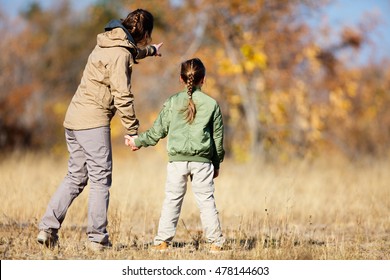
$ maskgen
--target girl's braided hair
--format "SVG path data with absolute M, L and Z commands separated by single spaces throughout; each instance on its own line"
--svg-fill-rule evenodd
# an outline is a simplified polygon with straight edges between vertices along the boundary
M 206 70 L 201 60 L 196 58 L 185 61 L 181 65 L 181 73 L 180 75 L 187 87 L 187 92 L 189 100 L 187 108 L 186 107 L 184 111 L 186 116 L 187 123 L 192 123 L 195 118 L 196 112 L 196 107 L 192 97 L 193 91 L 194 93 L 195 86 L 199 85 L 202 81 L 204 79 Z

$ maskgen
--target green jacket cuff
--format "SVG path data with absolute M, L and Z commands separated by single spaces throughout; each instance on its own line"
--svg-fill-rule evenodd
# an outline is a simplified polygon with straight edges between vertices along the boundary
M 141 141 L 137 138 L 135 138 L 134 141 L 135 145 L 138 147 L 142 146 Z

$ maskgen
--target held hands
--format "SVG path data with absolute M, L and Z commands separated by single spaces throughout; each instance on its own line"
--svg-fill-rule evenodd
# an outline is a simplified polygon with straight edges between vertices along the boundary
M 137 135 L 133 136 L 127 135 L 125 135 L 125 145 L 129 147 L 131 147 L 131 148 L 132 151 L 136 151 L 140 149 L 136 146 L 136 145 L 134 141 L 134 139 L 138 137 Z
M 163 44 L 163 42 L 162 42 L 158 44 L 154 44 L 151 46 L 155 47 L 156 51 L 155 57 L 156 56 L 160 56 L 161 58 L 162 55 L 159 51 L 160 48 Z

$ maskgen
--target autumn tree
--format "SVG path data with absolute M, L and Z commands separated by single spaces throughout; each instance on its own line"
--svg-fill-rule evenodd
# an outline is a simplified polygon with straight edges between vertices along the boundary
M 331 122 L 347 125 L 346 119 L 353 123 L 350 113 L 352 108 L 351 101 L 357 90 L 355 82 L 348 73 L 353 72 L 348 64 L 339 58 L 339 53 L 347 51 L 358 53 L 362 45 L 367 43 L 366 36 L 374 29 L 362 25 L 359 31 L 346 27 L 340 36 L 340 40 L 332 45 L 318 45 L 307 19 L 311 15 L 320 15 L 320 8 L 329 3 L 324 1 L 223 1 L 219 2 L 205 1 L 186 1 L 183 9 L 187 11 L 187 18 L 192 17 L 191 34 L 194 42 L 202 42 L 194 54 L 200 54 L 208 59 L 209 79 L 211 86 L 211 93 L 226 101 L 225 108 L 227 115 L 227 134 L 231 149 L 236 155 L 247 154 L 254 156 L 263 155 L 305 155 L 309 153 L 318 153 L 332 146 L 349 155 L 348 148 L 349 142 L 344 138 L 345 134 L 336 133 L 338 126 L 330 126 Z M 342 123 L 336 116 L 342 116 Z
M 222 107 L 226 130 L 226 151 L 238 160 L 258 157 L 287 158 L 294 156 L 318 155 L 332 150 L 353 157 L 361 153 L 386 154 L 390 137 L 390 114 L 386 109 L 390 104 L 390 90 L 389 61 L 377 62 L 368 61 L 363 65 L 351 63 L 370 42 L 370 34 L 374 34 L 378 22 L 368 17 L 357 27 L 345 27 L 335 41 L 327 40 L 336 33 L 328 26 L 319 31 L 310 25 L 309 18 L 321 17 L 321 8 L 327 5 L 329 1 L 267 0 L 260 1 L 250 0 L 215 1 L 207 0 L 172 1 L 147 1 L 103 0 L 78 13 L 72 10 L 69 1 L 63 0 L 46 10 L 33 3 L 16 22 L 12 22 L 0 13 L 2 37 L 1 41 L 0 78 L 0 149 L 11 146 L 51 147 L 59 142 L 63 144 L 63 130 L 62 123 L 66 108 L 78 85 L 87 57 L 96 43 L 96 35 L 103 31 L 104 25 L 113 18 L 122 18 L 130 11 L 141 7 L 151 11 L 155 18 L 153 42 L 164 42 L 163 56 L 151 62 L 142 60 L 133 70 L 132 89 L 135 95 L 137 116 L 141 119 L 141 131 L 147 129 L 154 120 L 164 100 L 184 86 L 179 81 L 180 62 L 196 56 L 203 60 L 207 70 L 204 91 L 217 99 Z M 120 126 L 114 119 L 112 126 L 113 138 L 123 139 Z M 318 37 L 329 43 L 319 43 Z
M 3 26 L 4 39 L 0 43 L 2 57 L 0 64 L 2 71 L 0 81 L 1 92 L 0 101 L 1 114 L 0 123 L 0 148 L 10 147 L 24 147 L 48 145 L 52 145 L 58 137 L 63 138 L 62 123 L 65 108 L 77 87 L 82 70 L 88 55 L 96 43 L 96 34 L 101 31 L 107 21 L 117 16 L 115 12 L 100 4 L 95 5 L 90 7 L 87 18 L 76 18 L 68 1 L 60 1 L 49 10 L 45 10 L 37 3 L 33 2 L 21 14 L 16 23 Z

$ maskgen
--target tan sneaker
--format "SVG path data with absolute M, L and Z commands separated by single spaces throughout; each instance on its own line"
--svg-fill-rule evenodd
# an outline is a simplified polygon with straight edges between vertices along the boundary
M 223 248 L 223 247 L 213 244 L 210 247 L 210 248 L 209 252 L 215 254 L 216 254 L 220 253 L 224 251 Z
M 162 242 L 161 243 L 157 245 L 153 245 L 151 248 L 152 251 L 164 252 L 164 251 L 168 250 L 168 246 L 169 246 L 167 242 L 164 241 Z
M 39 243 L 46 246 L 48 248 L 53 249 L 58 243 L 58 235 L 55 233 L 51 232 L 47 232 L 43 230 L 41 230 L 38 235 L 37 238 L 38 243 Z

